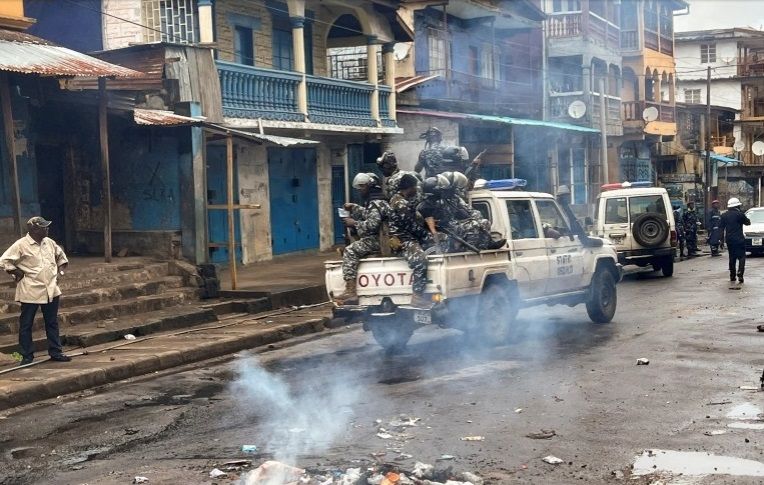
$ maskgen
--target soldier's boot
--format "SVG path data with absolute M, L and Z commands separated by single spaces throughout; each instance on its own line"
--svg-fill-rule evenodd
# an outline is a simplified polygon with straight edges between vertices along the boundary
M 432 307 L 432 303 L 428 299 L 424 297 L 423 293 L 418 293 L 414 292 L 412 297 L 410 305 L 415 308 L 422 309 L 429 309 Z
M 357 293 L 356 279 L 346 280 L 346 287 L 345 292 L 336 297 L 335 297 L 334 301 L 340 305 L 353 305 L 358 304 L 359 300 Z
M 731 282 L 735 282 L 736 280 L 736 275 L 735 271 L 730 271 L 730 280 Z

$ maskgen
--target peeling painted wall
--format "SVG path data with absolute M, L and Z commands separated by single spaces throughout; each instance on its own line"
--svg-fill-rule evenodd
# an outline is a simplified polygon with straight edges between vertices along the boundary
M 241 204 L 260 204 L 261 208 L 254 210 L 241 210 L 239 215 L 240 219 L 242 251 L 242 263 L 247 264 L 272 258 L 270 207 L 268 176 L 267 151 L 266 146 L 243 143 L 237 147 L 239 200 Z

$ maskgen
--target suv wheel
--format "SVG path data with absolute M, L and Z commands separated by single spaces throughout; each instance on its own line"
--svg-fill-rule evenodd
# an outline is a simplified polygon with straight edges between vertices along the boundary
M 632 233 L 635 241 L 641 246 L 647 248 L 652 248 L 657 247 L 664 243 L 669 238 L 669 226 L 664 216 L 656 213 L 643 213 L 634 218 L 632 226 Z
M 604 268 L 595 273 L 592 279 L 589 298 L 586 302 L 586 306 L 587 312 L 591 320 L 596 323 L 608 323 L 613 319 L 617 305 L 617 293 L 615 280 L 610 272 Z

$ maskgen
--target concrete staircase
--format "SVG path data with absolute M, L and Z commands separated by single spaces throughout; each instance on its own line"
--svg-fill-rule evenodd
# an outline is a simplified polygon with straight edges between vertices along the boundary
M 200 301 L 200 291 L 194 275 L 188 270 L 183 271 L 177 263 L 138 258 L 130 258 L 110 264 L 93 259 L 74 259 L 59 284 L 63 292 L 60 302 L 59 318 L 60 332 L 65 346 L 86 346 L 121 339 L 128 332 L 139 336 L 154 332 L 217 321 L 218 317 L 214 309 Z M 20 305 L 14 301 L 14 283 L 10 281 L 0 284 L 0 353 L 10 353 L 17 349 L 18 322 Z M 42 315 L 38 312 L 34 326 L 36 347 L 40 350 L 47 348 Z

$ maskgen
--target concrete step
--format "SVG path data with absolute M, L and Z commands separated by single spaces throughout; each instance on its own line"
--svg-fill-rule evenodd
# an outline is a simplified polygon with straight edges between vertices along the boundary
M 118 301 L 137 297 L 158 294 L 168 290 L 181 288 L 185 285 L 183 277 L 177 276 L 168 276 L 158 280 L 114 286 L 75 290 L 75 293 L 64 293 L 60 299 L 60 308 L 66 308 Z M 0 315 L 20 312 L 21 305 L 14 301 L 0 300 Z
M 189 327 L 207 323 L 218 322 L 218 316 L 213 308 L 209 308 L 193 306 L 185 307 L 181 306 L 168 308 L 138 315 L 133 315 L 112 319 L 63 328 L 61 332 L 62 344 L 69 350 L 73 347 L 86 347 L 124 339 L 125 334 L 131 334 L 138 337 L 149 335 L 157 332 Z M 0 353 L 10 354 L 18 350 L 18 335 L 2 335 L 0 339 Z M 44 330 L 33 331 L 33 339 L 36 352 L 43 352 L 47 350 L 47 338 Z
M 89 267 L 67 271 L 59 281 L 59 286 L 64 294 L 71 293 L 91 288 L 101 288 L 150 281 L 169 276 L 169 263 L 149 263 L 147 264 L 133 264 L 121 266 L 105 267 Z M 0 288 L 0 301 L 7 300 L 13 300 L 15 296 L 15 285 L 11 282 L 5 282 Z
M 62 333 L 69 329 L 65 327 L 81 324 L 93 323 L 130 315 L 136 315 L 191 303 L 199 300 L 199 289 L 186 287 L 170 290 L 162 293 L 136 297 L 114 302 L 109 302 L 63 309 L 59 311 L 59 322 Z M 0 315 L 0 334 L 18 333 L 18 313 Z M 41 312 L 38 312 L 33 329 L 43 329 L 44 325 Z

